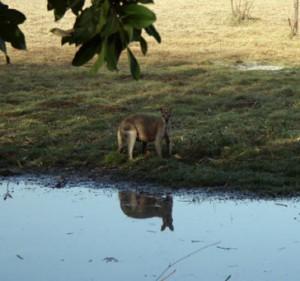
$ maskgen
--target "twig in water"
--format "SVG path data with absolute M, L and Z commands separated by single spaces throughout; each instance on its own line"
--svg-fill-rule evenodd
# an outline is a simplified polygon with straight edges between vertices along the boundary
M 283 207 L 288 207 L 288 205 L 287 204 L 279 203 L 275 203 L 275 205 Z
M 237 248 L 225 247 L 217 246 L 218 249 L 227 250 L 237 250 Z
M 21 255 L 18 254 L 15 256 L 21 260 L 25 260 L 24 259 Z
M 176 269 L 173 270 L 173 271 L 162 279 L 159 280 L 161 281 L 165 281 L 166 280 L 173 275 L 176 271 Z
M 175 265 L 192 256 L 198 253 L 199 252 L 204 250 L 208 248 L 216 246 L 222 242 L 220 241 L 216 242 L 211 244 L 209 244 L 198 249 L 178 259 L 174 262 L 169 264 L 156 279 L 155 281 L 159 281 L 166 280 L 163 278 L 165 278 L 164 276 L 168 271 L 171 268 Z
M 191 243 L 200 243 L 205 241 L 199 240 L 191 240 Z

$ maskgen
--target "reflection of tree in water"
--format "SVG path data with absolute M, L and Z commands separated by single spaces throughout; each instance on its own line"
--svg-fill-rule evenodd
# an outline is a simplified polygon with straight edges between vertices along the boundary
M 122 210 L 128 217 L 144 219 L 147 218 L 158 217 L 162 218 L 162 222 L 161 231 L 164 231 L 167 226 L 170 230 L 174 231 L 172 214 L 173 200 L 172 196 L 169 195 L 165 196 L 156 196 L 148 194 L 138 193 L 131 191 L 123 191 L 119 192 L 120 206 Z

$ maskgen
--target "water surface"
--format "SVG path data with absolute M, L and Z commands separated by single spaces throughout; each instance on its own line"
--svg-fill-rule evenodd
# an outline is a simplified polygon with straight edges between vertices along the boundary
M 254 200 L 223 200 L 221 195 L 217 197 L 194 193 L 142 193 L 131 190 L 118 190 L 113 184 L 77 184 L 59 189 L 54 189 L 39 182 L 22 180 L 9 182 L 9 193 L 12 197 L 7 196 L 7 180 L 0 183 L 0 268 L 0 281 L 27 281 L 83 281 L 88 280 L 115 281 L 128 280 L 132 281 L 151 280 L 159 280 L 171 273 L 167 280 L 181 281 L 196 280 L 222 281 L 229 280 L 257 281 L 262 280 L 298 280 L 300 273 L 298 258 L 300 253 L 300 204 L 295 200 L 260 201 Z M 177 261 L 163 276 L 159 277 L 167 266 Z

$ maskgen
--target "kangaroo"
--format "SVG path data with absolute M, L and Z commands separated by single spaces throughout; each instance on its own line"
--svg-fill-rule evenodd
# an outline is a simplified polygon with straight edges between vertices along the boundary
M 133 160 L 133 151 L 136 141 L 142 142 L 143 146 L 143 152 L 146 152 L 147 142 L 154 142 L 156 151 L 159 157 L 162 157 L 162 152 L 161 143 L 163 139 L 165 139 L 168 149 L 169 156 L 172 152 L 170 137 L 170 123 L 171 111 L 166 108 L 160 108 L 161 115 L 160 117 L 143 114 L 138 114 L 127 117 L 121 122 L 119 126 L 117 131 L 118 149 L 119 152 L 122 152 L 124 141 L 127 141 L 129 160 Z

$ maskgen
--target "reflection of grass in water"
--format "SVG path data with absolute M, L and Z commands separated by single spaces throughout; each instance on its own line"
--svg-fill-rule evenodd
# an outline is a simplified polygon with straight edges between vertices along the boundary
M 127 72 L 121 75 L 103 72 L 96 77 L 87 75 L 84 70 L 52 65 L 14 65 L 0 69 L 1 80 L 0 145 L 0 166 L 35 170 L 53 167 L 118 167 L 129 176 L 177 186 L 234 186 L 280 193 L 298 189 L 300 169 L 299 159 L 300 111 L 299 85 L 298 78 L 300 73 L 298 69 L 273 72 L 240 72 L 232 68 L 203 64 L 201 68 L 197 65 L 182 61 L 174 65 L 174 61 L 165 61 L 158 64 L 145 59 L 143 80 L 136 82 L 131 80 Z M 150 145 L 151 155 L 145 159 L 141 155 L 132 163 L 128 163 L 124 157 L 111 152 L 116 150 L 116 129 L 121 118 L 136 111 L 156 113 L 161 105 L 170 105 L 174 110 L 173 130 L 174 150 L 182 159 L 173 158 L 160 160 L 156 156 L 152 145 Z

